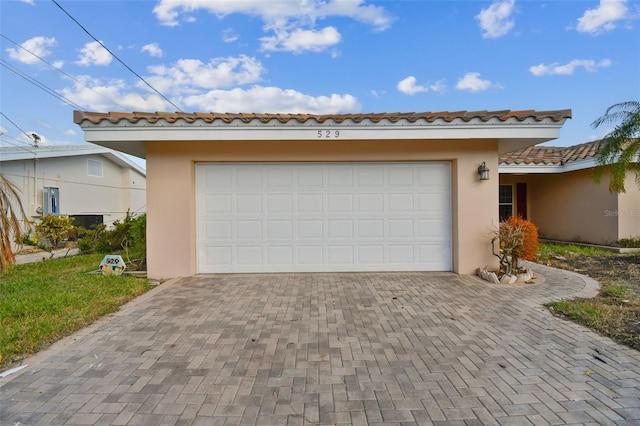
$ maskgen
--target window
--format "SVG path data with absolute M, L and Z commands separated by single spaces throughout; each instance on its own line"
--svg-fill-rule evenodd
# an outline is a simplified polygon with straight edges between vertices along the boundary
M 506 221 L 509 217 L 513 215 L 514 210 L 513 209 L 513 185 L 499 185 L 499 218 L 500 222 Z
M 60 199 L 59 188 L 49 187 L 43 187 L 43 216 L 54 215 L 60 215 L 60 206 L 59 201 Z
M 97 160 L 87 159 L 87 174 L 90 176 L 98 177 L 102 177 L 103 175 L 103 164 L 102 162 Z

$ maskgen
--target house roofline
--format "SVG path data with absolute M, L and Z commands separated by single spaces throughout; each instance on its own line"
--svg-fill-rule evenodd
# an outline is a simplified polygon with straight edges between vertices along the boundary
M 37 148 L 26 148 L 0 147 L 0 162 L 53 158 L 94 155 L 100 155 L 112 161 L 121 167 L 130 168 L 146 177 L 146 169 L 121 153 L 103 146 L 92 144 L 84 145 L 54 145 L 52 146 L 42 145 Z
M 497 140 L 499 153 L 507 152 L 556 139 L 564 122 L 571 117 L 571 110 L 543 111 L 524 110 L 520 111 L 504 111 L 393 113 L 316 115 L 310 114 L 262 114 L 198 113 L 126 113 L 116 112 L 102 113 L 74 111 L 74 122 L 81 127 L 85 135 L 85 140 L 142 158 L 146 158 L 146 144 L 162 141 L 202 141 L 212 143 L 219 141 L 281 141 L 285 140 L 310 143 L 327 139 L 344 140 L 469 140 L 490 139 Z
M 593 168 L 598 166 L 594 157 L 586 158 L 585 159 L 575 160 L 562 164 L 546 164 L 542 163 L 520 164 L 510 163 L 512 164 L 500 163 L 498 169 L 499 173 L 514 174 L 537 174 L 562 173 L 587 169 Z

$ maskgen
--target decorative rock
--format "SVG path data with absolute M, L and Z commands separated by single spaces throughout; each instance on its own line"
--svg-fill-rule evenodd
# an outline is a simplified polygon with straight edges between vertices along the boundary
M 525 283 L 531 281 L 533 278 L 533 272 L 529 270 L 526 270 L 525 272 L 517 274 L 517 283 Z
M 502 284 L 512 284 L 516 282 L 517 278 L 517 276 L 509 274 L 506 274 L 501 277 L 500 282 Z
M 477 275 L 481 278 L 489 282 L 494 284 L 498 284 L 500 283 L 498 279 L 496 274 L 487 270 L 484 268 L 478 268 L 477 271 Z

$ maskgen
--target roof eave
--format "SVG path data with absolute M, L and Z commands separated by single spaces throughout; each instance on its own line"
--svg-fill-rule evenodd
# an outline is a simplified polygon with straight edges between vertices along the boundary
M 96 123 L 83 120 L 80 124 L 84 132 L 86 141 L 142 158 L 146 158 L 146 144 L 161 141 L 237 141 L 256 140 L 273 141 L 290 140 L 311 142 L 320 139 L 353 140 L 416 140 L 495 139 L 499 141 L 499 152 L 503 153 L 555 139 L 566 119 L 556 120 L 549 118 L 542 120 L 529 119 L 525 120 L 455 120 L 448 122 L 441 120 L 432 122 L 384 121 L 375 123 L 364 120 L 356 123 L 347 121 L 337 122 L 330 120 L 321 124 L 314 121 L 299 122 L 295 121 L 281 122 L 276 120 L 266 123 L 258 121 L 247 123 L 236 121 L 228 123 L 220 122 L 208 123 L 202 120 L 196 120 L 190 123 L 182 122 L 178 126 L 174 123 L 150 123 L 144 119 L 134 123 L 125 120 L 116 123 L 106 120 Z

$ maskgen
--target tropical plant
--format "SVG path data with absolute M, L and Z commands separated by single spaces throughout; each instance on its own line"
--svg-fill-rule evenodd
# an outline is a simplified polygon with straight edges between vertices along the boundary
M 625 180 L 627 172 L 631 170 L 636 171 L 636 182 L 640 188 L 640 163 L 638 157 L 640 153 L 640 101 L 629 101 L 612 105 L 606 111 L 604 115 L 595 120 L 592 125 L 595 129 L 606 124 L 617 123 L 616 127 L 602 139 L 599 151 L 596 156 L 596 162 L 599 167 L 595 167 L 593 176 L 594 180 L 599 183 L 605 166 L 609 166 L 610 174 L 609 191 L 617 193 L 625 192 Z
M 74 219 L 64 215 L 49 215 L 41 218 L 41 222 L 35 227 L 36 235 L 41 239 L 46 239 L 50 243 L 51 249 L 57 248 L 58 244 L 69 236 L 70 232 L 74 231 L 73 221 Z
M 20 196 L 20 192 L 16 185 L 2 174 L 0 174 L 0 272 L 5 272 L 8 267 L 15 262 L 15 257 L 12 245 L 15 243 L 17 247 L 21 247 L 21 236 L 30 230 L 30 223 L 24 211 Z

